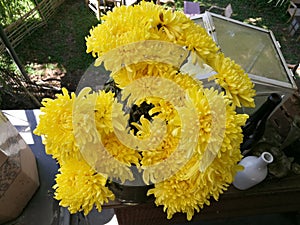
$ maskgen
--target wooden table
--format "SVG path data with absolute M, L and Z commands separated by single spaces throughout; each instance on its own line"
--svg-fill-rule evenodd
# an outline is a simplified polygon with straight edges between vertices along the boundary
M 270 178 L 250 189 L 243 191 L 238 190 L 231 186 L 228 191 L 221 195 L 218 202 L 212 200 L 210 206 L 204 206 L 204 209 L 198 213 L 194 215 L 192 221 L 211 220 L 246 216 L 262 214 L 279 213 L 293 212 L 298 214 L 300 211 L 300 175 L 292 175 L 282 179 Z M 115 205 L 114 208 L 118 219 L 119 225 L 165 225 L 170 224 L 183 223 L 187 221 L 185 214 L 175 214 L 171 220 L 166 219 L 167 215 L 163 211 L 163 207 L 156 207 L 152 200 L 143 204 L 133 206 Z
M 231 186 L 225 193 L 221 195 L 218 202 L 212 200 L 210 206 L 205 206 L 203 210 L 199 213 L 195 214 L 192 221 L 212 220 L 262 214 L 291 212 L 300 213 L 300 175 L 293 175 L 280 179 L 268 177 L 266 180 L 254 187 L 245 191 L 240 191 Z M 6 224 L 7 225 L 21 224 L 32 225 L 38 224 L 42 225 L 59 224 L 78 224 L 74 222 L 65 208 L 60 208 L 57 201 L 53 200 L 53 190 L 54 178 L 58 168 L 56 162 L 50 156 L 45 154 L 43 145 L 40 137 L 32 136 L 32 131 L 36 126 L 39 114 L 39 110 L 8 110 L 6 116 L 12 115 L 10 119 L 13 125 L 25 131 L 20 134 L 31 148 L 36 156 L 39 172 L 41 185 L 38 191 L 19 218 Z M 103 207 L 106 208 L 114 208 L 118 221 L 119 225 L 166 225 L 186 222 L 186 214 L 175 214 L 171 220 L 167 220 L 167 215 L 163 211 L 163 207 L 156 207 L 152 199 L 147 202 L 133 206 L 125 205 L 117 201 L 111 202 Z M 14 117 L 17 120 L 13 121 Z M 69 221 L 69 223 L 62 222 Z

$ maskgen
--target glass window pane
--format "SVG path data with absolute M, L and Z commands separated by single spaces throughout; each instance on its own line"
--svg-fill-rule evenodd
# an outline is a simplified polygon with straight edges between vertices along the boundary
M 264 76 L 265 77 L 281 81 L 285 81 L 289 82 L 289 80 L 273 42 L 268 32 L 264 32 L 250 27 L 237 24 L 224 20 L 217 18 L 213 18 L 215 24 L 218 41 L 221 48 L 224 53 L 231 58 L 241 65 L 247 73 Z
M 216 30 L 218 43 L 225 55 L 232 59 L 241 66 L 248 73 L 276 80 L 290 83 L 289 79 L 269 32 L 265 32 L 261 30 L 249 26 L 219 18 L 213 16 L 213 20 Z M 203 22 L 202 19 L 196 19 L 195 22 L 203 26 Z

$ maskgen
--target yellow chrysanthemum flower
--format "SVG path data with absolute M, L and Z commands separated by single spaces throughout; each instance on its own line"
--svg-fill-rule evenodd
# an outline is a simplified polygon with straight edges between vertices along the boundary
M 51 99 L 47 98 L 42 100 L 41 114 L 39 117 L 39 122 L 34 132 L 37 135 L 43 135 L 43 143 L 45 146 L 46 153 L 51 155 L 60 162 L 64 161 L 70 157 L 81 157 L 78 148 L 75 142 L 72 120 L 72 109 L 75 96 L 74 92 L 70 97 L 67 90 L 64 87 L 62 90 L 63 94 L 57 94 L 55 99 Z
M 103 176 L 97 173 L 83 160 L 70 159 L 72 160 L 67 161 L 60 167 L 59 171 L 60 173 L 56 175 L 56 184 L 54 185 L 55 193 L 54 198 L 60 201 L 60 205 L 68 208 L 71 213 L 75 213 L 79 211 L 83 211 L 86 216 L 91 210 L 95 205 L 99 212 L 102 208 L 102 205 L 110 200 L 114 200 L 114 195 L 106 186 L 106 178 Z
M 168 158 L 173 152 L 178 145 L 179 139 L 178 141 L 179 138 L 175 136 L 175 137 L 171 134 L 167 134 L 167 137 L 164 138 L 162 142 L 156 149 L 145 151 L 142 152 L 142 156 L 141 164 L 145 167 L 150 166 L 154 164 L 158 163 Z
M 116 8 L 107 15 L 102 17 L 103 23 L 94 28 L 90 32 L 90 36 L 86 38 L 87 44 L 87 53 L 91 52 L 95 56 L 100 56 L 104 53 L 109 51 L 117 47 L 143 40 L 160 40 L 177 41 L 181 36 L 184 30 L 188 29 L 192 22 L 181 12 L 173 12 L 166 10 L 162 7 L 148 2 L 142 2 L 137 6 L 133 6 L 129 7 L 123 6 Z
M 141 62 L 142 63 L 128 65 L 127 67 L 120 70 L 115 73 L 112 74 L 112 77 L 120 88 L 123 88 L 129 85 L 134 81 L 140 79 L 140 78 L 149 76 L 154 77 L 164 77 L 168 75 L 166 74 L 174 74 L 178 72 L 179 71 L 175 70 L 173 66 L 158 62 L 153 62 L 149 63 Z
M 231 183 L 236 172 L 241 169 L 237 164 L 241 160 L 242 156 L 239 150 L 239 146 L 243 139 L 241 128 L 246 122 L 247 116 L 236 114 L 233 107 L 226 100 L 226 120 L 224 138 L 220 149 L 210 165 L 202 173 L 199 169 L 201 163 L 205 163 L 202 159 L 205 153 L 209 138 L 211 126 L 211 111 L 208 102 L 213 100 L 194 93 L 191 97 L 196 104 L 195 104 L 198 109 L 201 129 L 199 135 L 198 147 L 189 161 L 172 177 L 162 182 L 155 184 L 155 188 L 148 191 L 148 194 L 154 194 L 156 205 L 163 205 L 169 219 L 177 212 L 187 213 L 187 219 L 190 221 L 195 211 L 199 212 L 202 207 L 203 209 L 204 204 L 209 205 L 209 200 L 211 196 L 217 201 L 220 195 Z M 207 96 L 216 95 L 216 92 L 208 94 L 207 92 Z
M 241 158 L 239 147 L 243 139 L 241 127 L 246 123 L 247 115 L 235 113 L 235 109 L 242 106 L 254 107 L 254 85 L 240 66 L 225 56 L 203 28 L 188 18 L 181 12 L 173 12 L 153 3 L 143 1 L 138 5 L 117 7 L 102 18 L 103 22 L 90 30 L 90 35 L 86 37 L 87 53 L 91 53 L 96 59 L 95 66 L 102 64 L 111 72 L 110 77 L 120 90 L 117 97 L 112 92 L 94 91 L 85 87 L 76 98 L 74 93 L 69 96 L 66 90 L 54 100 L 44 99 L 40 122 L 35 131 L 39 135 L 43 135 L 46 152 L 58 160 L 61 167 L 56 179 L 55 196 L 63 207 L 68 207 L 71 213 L 82 211 L 87 215 L 94 205 L 100 210 L 103 203 L 114 197 L 106 185 L 106 178 L 123 182 L 135 179 L 130 166 L 136 166 L 143 175 L 145 184 L 155 183 L 155 187 L 147 192 L 154 195 L 156 205 L 163 205 L 169 219 L 177 212 L 186 213 L 188 220 L 206 204 L 209 205 L 211 196 L 217 200 L 232 181 L 235 174 L 240 168 L 236 164 Z M 184 74 L 185 68 L 191 68 L 187 62 L 191 62 L 196 65 L 210 66 L 216 73 L 210 80 L 214 80 L 219 86 L 219 90 L 203 88 L 202 82 L 194 78 L 192 74 Z M 150 107 L 140 111 L 144 103 Z M 133 106 L 139 109 L 133 115 Z
M 109 59 L 101 58 L 105 53 L 124 45 L 147 40 L 157 40 L 171 42 L 175 44 L 180 45 L 192 52 L 193 62 L 205 63 L 211 66 L 219 75 L 212 78 L 216 78 L 217 83 L 226 90 L 226 93 L 234 105 L 239 107 L 242 105 L 248 107 L 254 107 L 253 97 L 255 94 L 252 84 L 248 77 L 240 67 L 232 61 L 228 62 L 212 39 L 207 33 L 205 29 L 188 18 L 182 12 L 173 12 L 165 9 L 161 6 L 146 2 L 141 2 L 140 5 L 128 7 L 117 7 L 114 11 L 103 17 L 104 22 L 91 30 L 90 35 L 86 39 L 87 49 L 87 53 L 91 52 L 97 58 L 96 63 L 98 65 L 103 61 L 120 62 L 115 59 L 126 58 L 129 51 L 134 51 L 136 56 L 144 53 L 132 47 L 132 50 L 121 48 L 119 54 L 109 55 Z M 132 66 L 126 64 L 122 71 L 112 76 L 121 87 L 132 80 L 137 74 L 144 75 L 149 75 L 145 73 L 138 73 L 136 68 L 129 68 Z M 136 64 L 133 58 L 132 63 Z M 129 70 L 129 74 L 124 71 Z M 131 74 L 131 77 L 127 76 Z
M 214 59 L 212 63 L 217 73 L 213 77 L 220 86 L 224 88 L 226 92 L 226 96 L 232 101 L 235 106 L 241 107 L 241 105 L 248 107 L 255 107 L 253 96 L 254 97 L 256 93 L 254 89 L 254 85 L 248 76 L 239 65 L 235 64 L 235 62 L 220 53 Z
M 185 38 L 185 42 L 183 44 L 188 47 L 186 48 L 201 57 L 206 63 L 211 59 L 215 57 L 215 56 L 220 50 L 217 46 L 216 44 L 211 37 L 207 35 L 207 31 L 196 23 L 192 23 L 192 27 L 190 29 L 186 30 L 184 34 Z M 194 63 L 196 60 L 197 55 L 194 55 Z
M 115 98 L 114 93 L 110 92 L 99 91 L 97 94 L 97 98 L 95 108 L 95 117 L 96 127 L 99 133 L 103 133 L 108 134 L 112 132 L 113 132 L 112 117 L 112 106 L 115 101 Z
M 120 142 L 120 140 L 116 137 L 114 133 L 109 133 L 111 134 L 104 135 L 102 138 L 103 144 L 108 152 L 110 153 L 112 157 L 113 157 L 122 163 L 126 164 L 127 166 L 131 166 L 131 164 L 133 164 L 137 166 L 139 166 L 139 162 L 141 158 L 141 156 L 137 150 L 129 148 L 127 146 Z M 116 177 L 118 176 L 117 174 Z
M 199 170 L 188 179 L 181 179 L 180 173 L 176 174 L 171 178 L 159 183 L 155 184 L 155 188 L 149 190 L 147 195 L 154 194 L 156 205 L 163 205 L 169 219 L 176 213 L 179 212 L 186 213 L 187 217 L 187 220 L 191 220 L 195 212 L 199 212 L 205 205 L 210 205 L 209 199 L 211 196 L 218 200 L 220 194 L 225 191 L 233 180 L 233 174 L 241 168 L 232 163 L 232 161 L 236 161 L 241 157 L 233 157 L 233 160 L 225 161 L 227 158 L 220 159 L 216 158 L 212 165 L 202 174 Z
M 117 102 L 113 93 L 101 91 L 95 92 L 90 89 L 92 88 L 84 88 L 79 93 L 74 103 L 73 112 L 73 119 L 76 141 L 83 157 L 89 164 L 92 167 L 97 171 L 107 175 L 108 176 L 120 179 L 123 183 L 127 179 L 132 180 L 133 176 L 129 168 L 132 164 L 136 164 L 138 167 L 140 156 L 138 152 L 125 146 L 114 134 L 113 120 L 117 120 L 119 116 L 123 114 L 121 104 Z

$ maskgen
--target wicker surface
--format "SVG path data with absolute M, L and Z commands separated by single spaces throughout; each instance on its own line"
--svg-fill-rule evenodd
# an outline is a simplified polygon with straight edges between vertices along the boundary
M 241 191 L 236 189 L 232 186 L 225 192 L 220 197 L 219 201 L 212 200 L 210 206 L 205 206 L 200 212 L 195 214 L 191 222 L 193 225 L 197 224 L 201 225 L 202 222 L 209 221 L 223 220 L 224 224 L 228 224 L 225 221 L 231 218 L 239 218 L 245 216 L 262 215 L 262 214 L 298 212 L 300 205 L 300 175 L 293 175 L 280 179 L 270 178 L 256 186 L 245 191 Z M 119 225 L 160 225 L 189 224 L 186 219 L 186 215 L 181 213 L 175 214 L 172 219 L 167 219 L 167 214 L 163 210 L 163 206 L 156 207 L 154 203 L 151 201 L 140 205 L 130 206 L 124 206 L 120 207 L 114 206 Z M 248 224 L 256 224 L 254 221 Z

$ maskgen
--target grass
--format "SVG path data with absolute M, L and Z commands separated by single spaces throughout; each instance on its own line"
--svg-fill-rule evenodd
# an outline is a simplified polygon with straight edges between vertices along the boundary
M 76 0 L 74 1 L 66 0 L 58 9 L 55 15 L 50 19 L 48 25 L 39 29 L 21 43 L 16 49 L 16 51 L 24 65 L 26 65 L 27 72 L 32 76 L 34 75 L 35 68 L 37 68 L 39 74 L 42 68 L 50 69 L 49 65 L 52 69 L 56 69 L 62 73 L 66 73 L 62 79 L 65 87 L 71 85 L 71 89 L 74 89 L 74 84 L 72 84 L 78 80 L 78 78 L 94 60 L 91 55 L 86 54 L 85 38 L 88 34 L 91 27 L 96 25 L 98 21 L 95 16 L 91 13 L 85 5 L 84 1 Z M 56 68 L 52 67 L 56 64 Z
M 85 38 L 88 34 L 90 29 L 98 23 L 96 17 L 86 6 L 84 0 L 66 0 L 60 7 L 56 13 L 49 21 L 48 25 L 39 29 L 21 43 L 16 49 L 16 51 L 27 70 L 30 76 L 42 75 L 46 71 L 56 71 L 51 74 L 57 73 L 61 81 L 61 85 L 66 87 L 70 90 L 75 90 L 78 82 L 81 76 L 91 63 L 95 60 L 91 55 L 86 53 Z M 254 1 L 238 0 L 208 0 L 204 1 L 199 1 L 202 7 L 208 8 L 212 5 L 223 7 L 230 3 L 232 4 L 233 12 L 232 18 L 241 21 L 247 22 L 273 31 L 277 40 L 280 42 L 282 51 L 287 63 L 294 64 L 299 63 L 300 47 L 300 41 L 296 42 L 296 38 L 299 34 L 294 37 L 289 37 L 287 33 L 288 24 L 287 23 L 288 17 L 285 6 L 275 7 L 273 3 L 269 4 L 267 1 L 252 0 Z M 182 7 L 183 3 L 181 0 L 176 2 L 179 10 Z
M 287 23 L 289 16 L 286 11 L 288 5 L 284 4 L 280 6 L 275 7 L 277 0 L 270 3 L 266 0 L 265 1 L 259 0 L 248 1 L 242 0 L 223 0 L 217 1 L 205 1 L 206 3 L 202 5 L 210 6 L 210 4 L 217 5 L 223 7 L 230 3 L 233 9 L 233 13 L 232 18 L 241 21 L 257 26 L 262 28 L 271 30 L 274 34 L 277 40 L 281 45 L 281 50 L 285 58 L 288 63 L 293 64 L 297 63 L 300 61 L 299 57 L 300 53 L 300 41 L 296 40 L 299 35 L 299 33 L 292 37 L 289 36 L 287 31 L 289 24 Z

